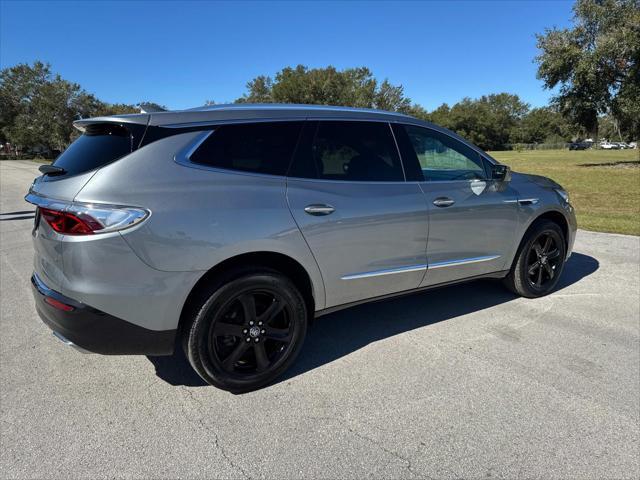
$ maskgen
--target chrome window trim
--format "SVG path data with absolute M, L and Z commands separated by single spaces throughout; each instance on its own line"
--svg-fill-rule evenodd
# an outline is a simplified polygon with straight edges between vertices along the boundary
M 341 277 L 341 280 L 346 280 L 361 279 L 382 276 L 390 275 L 400 273 L 407 273 L 411 272 L 424 271 L 428 269 L 428 265 L 424 264 L 418 264 L 420 265 L 415 265 L 404 267 L 395 268 L 380 270 L 366 272 L 351 274 L 346 275 Z
M 490 261 L 497 259 L 501 257 L 501 255 L 492 255 L 488 256 L 473 257 L 448 261 L 435 262 L 428 265 L 428 269 L 434 269 L 465 265 Z
M 317 179 L 302 177 L 290 176 L 285 177 L 291 180 L 306 182 L 312 182 L 335 183 L 343 184 L 364 185 L 402 185 L 420 183 L 415 181 L 362 181 L 347 180 L 325 179 Z
M 184 155 L 184 159 L 188 161 L 191 164 L 196 164 L 191 161 L 191 157 L 200 146 L 208 139 L 211 134 L 216 130 L 212 129 L 201 133 L 196 137 L 191 145 L 185 150 Z
M 416 182 L 422 184 L 441 183 L 469 183 L 469 184 L 473 182 L 489 182 L 492 180 L 488 179 L 462 179 L 458 180 L 428 180 L 418 181 Z

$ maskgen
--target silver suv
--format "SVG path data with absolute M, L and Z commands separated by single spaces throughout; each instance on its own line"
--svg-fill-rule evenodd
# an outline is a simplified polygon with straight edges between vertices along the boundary
M 34 228 L 35 270 L 32 281 L 38 314 L 60 339 L 80 349 L 105 354 L 171 355 L 180 343 L 195 371 L 210 384 L 239 393 L 270 383 L 292 363 L 302 347 L 308 325 L 312 318 L 356 304 L 483 277 L 504 279 L 505 285 L 519 295 L 535 298 L 554 290 L 573 245 L 577 224 L 566 191 L 548 178 L 514 173 L 481 150 L 446 129 L 400 114 L 364 109 L 282 105 L 232 105 L 182 111 L 95 118 L 74 122 L 82 134 L 53 164 L 44 166 L 25 199 L 38 206 Z

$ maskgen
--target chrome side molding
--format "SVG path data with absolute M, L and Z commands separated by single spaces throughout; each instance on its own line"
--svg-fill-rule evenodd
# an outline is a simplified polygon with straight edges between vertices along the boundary
M 396 274 L 401 273 L 405 273 L 456 266 L 491 261 L 500 258 L 500 255 L 491 255 L 489 256 L 485 256 L 466 258 L 448 261 L 437 262 L 429 264 L 422 264 L 404 267 L 358 273 L 350 274 L 341 277 L 341 280 L 348 280 L 361 279 Z
M 429 264 L 428 267 L 430 269 L 434 269 L 471 264 L 476 263 L 491 261 L 496 259 L 500 257 L 500 255 L 491 255 L 489 256 L 484 256 L 467 258 L 448 261 L 437 262 Z
M 341 277 L 342 280 L 347 280 L 360 279 L 380 276 L 389 275 L 400 273 L 406 273 L 410 272 L 423 271 L 427 270 L 428 266 L 425 264 L 416 265 L 389 269 L 373 271 L 351 274 Z

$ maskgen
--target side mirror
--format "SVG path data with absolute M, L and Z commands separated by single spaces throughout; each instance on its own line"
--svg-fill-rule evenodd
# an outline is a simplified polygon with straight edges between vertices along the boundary
M 497 164 L 491 166 L 491 179 L 501 181 L 507 182 L 511 180 L 511 168 L 505 165 Z

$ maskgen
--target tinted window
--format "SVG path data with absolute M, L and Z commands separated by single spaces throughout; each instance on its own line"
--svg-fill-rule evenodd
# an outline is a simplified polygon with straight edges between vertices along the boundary
M 130 153 L 133 149 L 133 137 L 125 127 L 113 124 L 89 125 L 82 135 L 67 148 L 52 164 L 63 168 L 68 172 L 64 176 L 71 176 L 98 168 L 114 161 Z M 60 176 L 47 178 L 52 180 L 60 178 Z
M 474 150 L 449 136 L 430 129 L 406 125 L 404 127 L 426 180 L 460 180 L 485 179 L 485 172 L 481 156 Z
M 352 181 L 405 181 L 395 143 L 388 124 L 379 122 L 325 121 L 311 122 L 307 125 L 297 152 L 295 163 L 288 175 L 300 177 Z
M 224 125 L 216 128 L 208 138 L 189 158 L 192 162 L 220 168 L 276 175 L 285 175 L 297 142 L 302 122 L 274 122 L 272 123 L 263 123 Z

